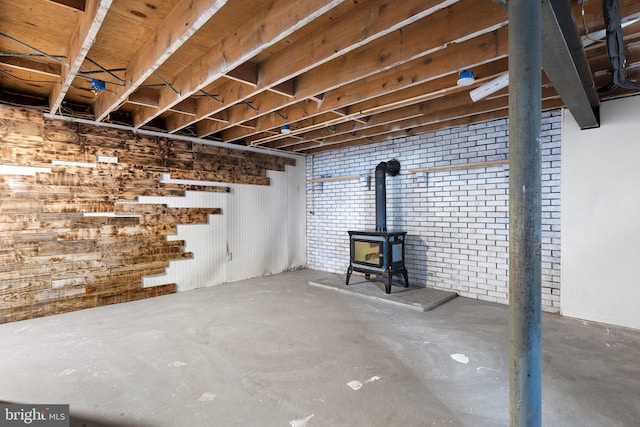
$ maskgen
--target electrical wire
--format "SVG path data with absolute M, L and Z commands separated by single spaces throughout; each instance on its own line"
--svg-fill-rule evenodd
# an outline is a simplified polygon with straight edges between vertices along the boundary
M 126 68 L 116 68 L 118 69 L 100 70 L 99 70 L 79 71 L 79 74 L 85 74 L 89 75 L 105 73 L 112 72 L 121 72 L 126 71 Z M 85 69 L 88 67 L 82 66 L 80 67 Z
M 132 127 L 131 123 L 124 122 L 116 120 L 107 119 L 107 120 L 103 121 L 106 123 L 123 126 L 130 127 Z
M 94 65 L 98 67 L 102 71 L 108 74 L 117 80 L 124 85 L 125 84 L 130 84 L 131 82 L 127 80 L 121 78 L 115 74 L 110 70 L 107 69 L 98 63 L 87 56 L 86 55 L 85 59 Z M 83 67 L 81 68 L 85 68 L 87 67 Z
M 55 56 L 47 53 L 32 46 L 13 37 L 5 33 L 1 32 L 0 31 L 0 35 L 21 45 L 37 52 L 65 66 L 69 66 L 67 63 L 59 59 Z
M 1 75 L 2 74 L 18 80 L 23 81 L 30 83 L 48 83 L 55 84 L 60 83 L 59 81 L 45 80 L 35 80 L 25 79 L 12 74 L 6 71 L 2 70 L 0 70 Z
M 5 100 L 0 100 L 0 104 L 4 104 L 13 106 L 21 108 L 35 109 L 36 110 L 41 111 L 44 113 L 48 113 L 49 111 L 49 107 L 47 106 L 40 106 L 23 104 Z
M 288 120 L 286 116 L 284 116 L 280 110 L 276 110 L 275 113 L 281 117 L 286 123 L 287 121 Z
M 93 114 L 76 111 L 64 105 L 61 105 L 59 110 L 61 116 L 91 120 L 95 120 L 95 116 Z M 36 105 L 20 103 L 4 99 L 0 99 L 0 104 L 4 104 L 13 106 L 21 108 L 25 108 L 34 109 L 40 111 L 44 113 L 50 113 L 50 109 L 48 105 Z M 130 126 L 130 123 L 125 125 Z
M 176 133 L 176 134 L 181 135 L 193 137 L 197 137 L 197 132 L 196 134 L 195 130 L 190 127 L 186 127 L 188 128 L 184 128 L 177 132 Z
M 29 83 L 40 83 L 57 84 L 61 81 L 45 80 L 40 80 L 26 79 L 15 75 L 3 70 L 0 70 L 0 74 L 2 74 L 17 80 L 22 81 Z M 76 77 L 91 81 L 93 78 L 83 75 L 76 75 Z M 113 82 L 105 81 L 106 84 L 114 85 L 123 87 L 126 85 Z M 70 86 L 76 89 L 89 91 L 91 90 L 87 89 L 75 86 Z M 114 93 L 118 93 L 109 89 L 105 89 L 104 91 Z
M 179 97 L 180 95 L 179 91 L 176 90 L 172 85 L 156 72 L 152 73 L 163 83 Z
M 254 107 L 251 103 L 251 101 L 247 102 L 248 101 L 241 100 L 240 103 L 245 105 L 256 112 L 256 113 L 260 113 L 259 112 L 258 108 Z
M 601 89 L 600 91 L 610 91 L 617 88 L 633 90 L 640 90 L 640 85 L 636 82 L 628 80 L 626 74 L 626 60 L 624 54 L 624 42 L 622 33 L 622 29 L 619 0 L 602 0 L 606 30 L 606 49 L 613 68 L 612 76 L 614 81 L 610 85 Z
M 38 53 L 26 53 L 6 52 L 0 52 L 0 56 L 5 57 L 41 57 L 66 58 L 65 56 L 59 55 L 46 55 Z
M 584 37 L 594 43 L 601 44 L 605 44 L 606 42 L 600 39 L 592 39 L 590 36 L 588 27 L 586 23 L 585 13 L 585 9 L 584 5 L 585 1 L 583 0 L 581 4 L 581 16 L 582 24 L 585 30 L 585 34 Z
M 203 94 L 201 95 L 193 95 L 196 96 L 205 96 L 210 98 L 214 100 L 222 105 L 224 105 L 224 102 L 216 97 L 216 95 L 210 94 L 203 90 L 201 90 L 199 91 Z
M 160 128 L 152 126 L 144 125 L 146 126 L 141 126 L 140 129 L 145 130 L 154 131 L 156 132 L 167 133 L 167 130 L 165 129 Z
M 95 79 L 94 78 L 87 75 L 79 74 L 78 75 L 77 73 L 76 78 L 79 78 L 91 81 Z M 107 81 L 101 80 L 102 81 L 106 84 L 123 87 L 127 86 L 125 84 Z
M 83 119 L 92 120 L 96 119 L 94 115 L 90 113 L 86 113 L 78 112 L 68 107 L 61 105 L 60 108 L 61 115 L 65 117 L 79 118 Z

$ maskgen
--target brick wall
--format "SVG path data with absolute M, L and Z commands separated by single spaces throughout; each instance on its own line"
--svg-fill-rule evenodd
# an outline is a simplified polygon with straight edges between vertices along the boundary
M 508 165 L 481 168 L 410 174 L 409 169 L 504 159 L 508 156 L 508 121 L 504 119 L 443 130 L 320 154 L 307 158 L 307 179 L 313 166 L 313 178 L 346 176 L 360 174 L 362 178 L 353 180 L 307 183 L 308 197 L 307 230 L 307 267 L 330 272 L 345 273 L 349 262 L 348 230 L 375 229 L 375 196 L 374 173 L 377 163 L 395 158 L 401 162 L 401 174 L 395 177 L 387 177 L 387 228 L 407 231 L 406 262 L 411 283 L 437 288 L 457 291 L 461 296 L 502 303 L 508 303 Z M 560 307 L 560 175 L 561 110 L 543 113 L 542 128 L 542 301 L 544 310 L 558 312 Z

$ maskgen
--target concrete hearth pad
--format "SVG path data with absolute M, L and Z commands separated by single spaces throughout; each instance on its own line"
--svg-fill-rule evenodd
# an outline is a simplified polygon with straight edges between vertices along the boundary
M 346 274 L 334 274 L 328 273 L 325 277 L 309 281 L 309 285 L 328 289 L 386 302 L 419 311 L 429 311 L 453 299 L 458 295 L 454 292 L 446 291 L 412 285 L 406 288 L 399 282 L 395 282 L 391 289 L 391 294 L 386 294 L 384 284 L 380 278 L 376 279 L 367 280 L 361 275 L 354 273 L 351 277 L 349 286 L 345 285 Z

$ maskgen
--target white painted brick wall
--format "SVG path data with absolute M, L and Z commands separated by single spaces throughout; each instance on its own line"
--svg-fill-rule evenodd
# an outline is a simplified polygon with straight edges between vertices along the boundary
M 443 130 L 315 155 L 313 159 L 313 178 L 362 174 L 362 180 L 307 183 L 307 206 L 311 209 L 311 187 L 313 214 L 307 213 L 307 267 L 330 272 L 345 273 L 349 263 L 349 242 L 347 230 L 375 229 L 375 207 L 374 174 L 377 163 L 395 158 L 401 162 L 401 174 L 395 177 L 387 177 L 387 228 L 407 231 L 405 260 L 411 283 L 455 291 L 462 296 L 507 304 L 508 300 L 508 182 L 509 174 L 508 165 L 487 168 L 411 174 L 408 170 L 414 168 L 496 160 L 508 157 L 508 121 L 503 119 Z M 543 113 L 541 139 L 542 157 L 542 302 L 544 311 L 559 312 L 560 306 L 560 171 L 561 116 L 558 110 Z M 307 161 L 307 178 L 310 178 L 311 157 Z M 371 177 L 371 186 L 367 185 L 367 176 Z

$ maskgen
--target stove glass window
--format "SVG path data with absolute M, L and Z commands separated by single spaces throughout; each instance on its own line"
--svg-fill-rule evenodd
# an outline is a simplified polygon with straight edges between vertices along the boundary
M 383 242 L 371 241 L 355 240 L 353 241 L 354 247 L 354 262 L 377 267 L 381 267 L 383 264 Z

